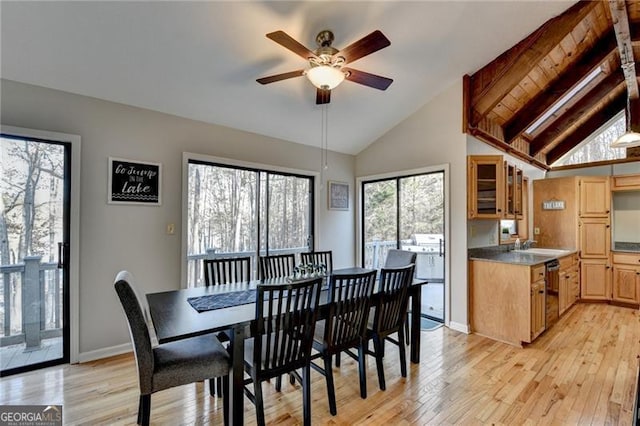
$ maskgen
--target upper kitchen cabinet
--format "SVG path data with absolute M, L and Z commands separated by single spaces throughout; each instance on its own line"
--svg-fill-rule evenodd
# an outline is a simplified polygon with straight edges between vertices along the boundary
M 579 189 L 580 193 L 579 214 L 580 217 L 605 217 L 609 216 L 610 210 L 611 198 L 609 178 L 605 176 L 596 176 L 592 177 L 579 177 Z
M 504 163 L 505 175 L 505 210 L 503 218 L 508 219 L 521 219 L 523 216 L 523 170 L 512 164 L 506 162 Z
M 640 174 L 631 174 L 627 175 L 620 175 L 612 177 L 612 191 L 640 191 Z
M 505 182 L 503 161 L 503 157 L 499 155 L 483 155 L 479 156 L 468 156 L 467 167 L 468 192 L 467 194 L 468 214 L 468 219 L 501 219 L 504 215 L 504 198 Z

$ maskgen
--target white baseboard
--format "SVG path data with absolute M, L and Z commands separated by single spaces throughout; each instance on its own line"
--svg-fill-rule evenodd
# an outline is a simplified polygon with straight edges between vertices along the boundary
M 127 343 L 119 345 L 91 351 L 79 353 L 78 360 L 80 363 L 92 361 L 118 355 L 129 352 L 133 351 L 131 343 Z
M 454 321 L 450 321 L 448 327 L 453 330 L 461 332 L 466 334 L 470 334 L 470 328 L 468 324 L 464 324 L 455 322 Z

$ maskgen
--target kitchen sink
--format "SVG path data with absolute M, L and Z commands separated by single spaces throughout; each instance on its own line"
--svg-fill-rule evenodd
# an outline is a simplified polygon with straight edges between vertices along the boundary
M 528 253 L 532 254 L 537 255 L 551 256 L 560 257 L 571 254 L 574 251 L 570 250 L 559 249 L 543 248 L 532 248 L 525 250 L 513 250 L 514 252 L 523 253 Z

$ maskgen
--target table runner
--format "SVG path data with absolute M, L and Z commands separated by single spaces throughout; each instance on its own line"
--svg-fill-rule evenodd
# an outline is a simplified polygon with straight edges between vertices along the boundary
M 248 289 L 239 291 L 206 295 L 197 297 L 188 298 L 187 300 L 196 311 L 201 312 L 246 304 L 255 303 L 256 295 L 256 289 Z

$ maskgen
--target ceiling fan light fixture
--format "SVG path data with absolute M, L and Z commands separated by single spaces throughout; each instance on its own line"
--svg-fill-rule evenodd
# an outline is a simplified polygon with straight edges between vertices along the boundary
M 310 82 L 319 89 L 332 90 L 345 80 L 345 74 L 338 68 L 327 65 L 318 65 L 307 70 L 306 75 Z
M 631 131 L 628 131 L 611 143 L 610 148 L 624 148 L 640 146 L 640 133 Z

